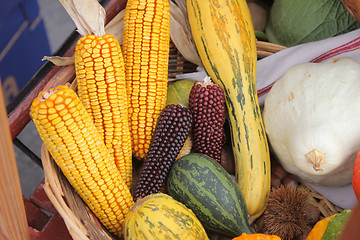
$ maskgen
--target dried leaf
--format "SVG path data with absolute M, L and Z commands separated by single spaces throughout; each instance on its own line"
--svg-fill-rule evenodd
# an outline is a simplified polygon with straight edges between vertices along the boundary
M 176 47 L 185 59 L 199 66 L 202 66 L 201 60 L 197 53 L 196 48 L 192 40 L 192 36 L 187 19 L 187 13 L 182 11 L 186 11 L 186 8 L 182 10 L 179 6 L 170 1 L 170 9 L 171 15 L 170 28 L 170 32 L 171 38 L 174 43 Z
M 186 0 L 173 0 L 174 3 L 178 6 L 182 13 L 184 13 L 184 14 L 187 18 L 187 13 Z
M 67 12 L 74 22 L 80 35 L 84 36 L 86 35 L 93 34 L 97 36 L 101 36 L 105 34 L 105 30 L 104 27 L 106 14 L 105 10 L 97 0 L 59 0 Z
M 121 11 L 105 26 L 105 32 L 108 34 L 112 34 L 118 41 L 121 46 L 123 39 L 123 23 L 124 19 L 125 9 Z
M 65 66 L 74 64 L 75 62 L 74 56 L 69 57 L 51 56 L 44 56 L 42 60 L 43 61 L 49 61 L 53 63 L 54 65 L 59 66 Z
M 124 10 L 120 11 L 104 28 L 104 23 L 100 24 L 100 20 L 99 22 L 98 27 L 102 26 L 104 32 L 102 35 L 106 33 L 113 34 L 120 44 L 122 43 L 123 27 Z M 60 0 L 66 10 L 70 10 L 68 12 L 76 24 L 79 31 L 81 35 L 88 34 L 94 34 L 85 29 L 89 27 L 87 27 L 83 24 L 85 20 L 80 20 L 79 15 L 81 14 L 76 11 L 75 1 L 77 5 L 79 1 Z M 48 61 L 52 62 L 55 66 L 65 66 L 69 65 L 74 64 L 75 61 L 74 56 L 70 57 L 50 56 L 44 56 L 42 61 Z M 103 9 L 100 4 L 102 10 L 98 10 L 101 12 L 98 18 L 105 20 L 105 10 L 103 13 Z M 100 6 L 97 4 L 93 4 L 92 7 L 93 10 Z M 83 11 L 88 8 L 82 8 L 81 11 Z M 85 15 L 87 14 L 82 14 Z

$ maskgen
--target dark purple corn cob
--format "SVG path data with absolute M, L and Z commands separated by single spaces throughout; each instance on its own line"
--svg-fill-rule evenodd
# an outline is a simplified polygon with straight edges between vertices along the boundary
M 171 104 L 166 106 L 164 110 L 160 113 L 154 133 L 150 144 L 148 153 L 135 191 L 134 198 L 135 201 L 148 195 L 159 192 L 165 181 L 165 179 L 172 165 L 179 153 L 190 132 L 192 124 L 192 116 L 190 110 L 180 105 Z
M 193 152 L 202 153 L 207 155 L 220 163 L 221 161 L 221 154 L 225 138 L 224 130 L 225 114 L 225 98 L 223 89 L 218 85 L 212 82 L 207 76 L 203 82 L 197 82 L 192 89 L 189 96 L 189 107 L 192 112 L 193 120 L 193 136 L 194 134 L 193 143 Z

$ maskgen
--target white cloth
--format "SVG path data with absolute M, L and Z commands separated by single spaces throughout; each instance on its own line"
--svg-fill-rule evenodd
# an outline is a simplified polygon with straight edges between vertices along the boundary
M 286 72 L 288 68 L 296 64 L 308 62 L 320 62 L 327 59 L 343 57 L 347 56 L 352 58 L 356 61 L 360 63 L 360 29 L 358 29 L 349 33 L 334 37 L 309 43 L 303 44 L 288 48 L 258 61 L 257 66 L 257 86 L 259 99 L 259 103 L 262 107 L 265 98 L 273 83 L 278 79 Z
M 319 41 L 303 44 L 288 48 L 258 61 L 257 68 L 257 86 L 259 99 L 259 103 L 262 107 L 266 96 L 274 82 L 278 79 L 292 66 L 296 64 L 308 62 L 320 62 L 327 59 L 343 57 L 350 57 L 359 63 L 360 63 L 360 29 L 358 29 L 349 33 Z M 345 209 L 350 209 L 354 207 L 357 201 L 351 184 L 341 187 L 327 187 L 308 184 L 333 203 L 338 206 Z

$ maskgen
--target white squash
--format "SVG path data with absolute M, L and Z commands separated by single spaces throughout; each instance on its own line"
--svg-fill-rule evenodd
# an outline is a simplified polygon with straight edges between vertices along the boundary
M 340 186 L 351 182 L 353 165 L 356 154 L 360 147 L 360 64 L 349 58 L 339 58 L 320 63 L 306 63 L 293 66 L 275 83 L 265 99 L 263 117 L 265 127 L 271 148 L 286 171 L 293 174 L 310 183 L 327 186 Z

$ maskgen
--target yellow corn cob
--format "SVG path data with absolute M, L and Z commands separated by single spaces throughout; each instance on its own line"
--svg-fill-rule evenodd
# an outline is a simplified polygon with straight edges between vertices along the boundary
M 131 188 L 132 176 L 132 162 L 131 139 L 129 124 L 126 92 L 125 79 L 125 73 L 122 52 L 117 40 L 110 34 L 106 34 L 99 37 L 92 35 L 87 35 L 81 38 L 77 43 L 75 51 L 75 66 L 78 85 L 79 96 L 85 108 L 92 117 L 96 127 L 101 135 L 106 146 L 114 157 L 117 166 L 123 178 L 126 182 L 129 188 Z
M 165 108 L 167 92 L 168 63 L 169 55 L 170 27 L 170 12 L 168 0 L 128 0 L 125 12 L 124 20 L 123 49 L 125 66 L 127 93 L 128 95 L 130 126 L 131 130 L 133 154 L 139 159 L 145 159 L 156 124 L 157 119 L 161 111 Z
M 38 97 L 34 99 L 31 108 L 31 115 L 40 136 L 44 142 L 53 158 L 75 190 L 108 230 L 120 237 L 122 234 L 122 226 L 125 216 L 129 211 L 133 204 L 133 199 L 127 186 L 121 176 L 116 166 L 113 158 L 107 149 L 91 118 L 85 109 L 75 92 L 66 86 L 59 86 L 57 87 L 40 93 Z

